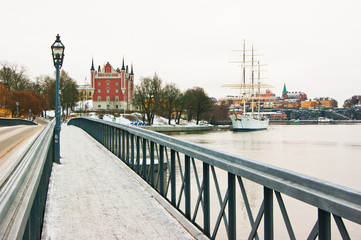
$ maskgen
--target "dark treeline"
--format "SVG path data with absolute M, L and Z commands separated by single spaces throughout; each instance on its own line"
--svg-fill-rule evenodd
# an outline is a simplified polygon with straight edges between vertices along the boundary
M 31 81 L 27 75 L 24 67 L 19 67 L 15 64 L 3 63 L 0 66 L 0 107 L 9 110 L 12 117 L 17 117 L 17 102 L 18 104 L 19 116 L 28 116 L 30 109 L 33 116 L 41 115 L 46 110 L 55 109 L 55 77 L 43 76 L 36 77 L 35 81 Z M 75 105 L 78 98 L 78 94 L 76 88 L 76 82 L 62 69 L 60 76 L 61 102 L 61 106 L 66 111 L 66 115 Z M 65 116 L 63 112 L 63 119 Z
M 202 120 L 209 121 L 214 113 L 215 107 L 212 101 L 203 88 L 195 87 L 182 92 L 174 83 L 164 84 L 162 80 L 155 74 L 153 77 L 149 77 L 141 78 L 140 83 L 135 87 L 134 98 L 133 100 L 136 107 L 143 115 L 143 120 L 148 122 L 149 124 L 153 124 L 154 116 L 157 115 L 164 117 L 168 119 L 168 123 L 170 125 L 172 118 L 178 125 L 182 116 L 185 115 L 188 121 L 195 120 L 197 124 Z

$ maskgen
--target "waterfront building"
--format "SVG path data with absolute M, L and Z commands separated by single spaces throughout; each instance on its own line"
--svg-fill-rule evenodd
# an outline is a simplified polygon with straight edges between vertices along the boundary
M 77 86 L 78 96 L 78 100 L 81 101 L 93 100 L 93 93 L 94 89 L 88 84 L 84 85 L 79 85 Z
M 93 109 L 96 110 L 133 110 L 132 100 L 133 96 L 134 86 L 134 77 L 133 64 L 129 73 L 128 66 L 124 66 L 124 57 L 123 60 L 121 69 L 114 69 L 112 65 L 108 61 L 101 69 L 100 65 L 97 72 L 95 69 L 93 59 L 92 64 L 90 71 L 91 75 L 91 87 L 94 91 L 93 98 Z

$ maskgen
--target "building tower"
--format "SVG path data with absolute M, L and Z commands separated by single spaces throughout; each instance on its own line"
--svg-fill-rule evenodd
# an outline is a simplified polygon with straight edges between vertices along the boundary
M 93 100 L 93 110 L 101 109 L 125 111 L 126 110 L 132 110 L 132 100 L 134 88 L 134 79 L 133 64 L 131 67 L 131 73 L 128 72 L 128 66 L 124 65 L 124 56 L 122 60 L 122 65 L 121 69 L 114 69 L 108 61 L 101 69 L 100 65 L 98 71 L 95 71 L 93 59 L 90 73 L 91 73 L 92 88 L 94 89 Z

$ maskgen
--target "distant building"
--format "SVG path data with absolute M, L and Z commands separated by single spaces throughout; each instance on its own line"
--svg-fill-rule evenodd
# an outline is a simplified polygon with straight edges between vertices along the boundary
M 102 68 L 98 67 L 98 71 L 95 70 L 93 60 L 90 72 L 91 74 L 91 88 L 94 89 L 93 100 L 93 109 L 95 110 L 99 109 L 116 110 L 132 110 L 133 108 L 132 102 L 134 87 L 134 79 L 133 66 L 131 66 L 131 72 L 128 71 L 128 66 L 125 67 L 123 58 L 122 68 L 114 69 L 108 61 Z
M 93 93 L 94 89 L 89 85 L 79 85 L 77 86 L 78 96 L 78 100 L 81 101 L 93 100 Z
M 282 94 L 282 99 L 296 99 L 302 101 L 308 100 L 307 99 L 307 94 L 303 92 L 297 91 L 299 92 L 288 92 L 286 88 L 286 87 L 285 83 L 284 86 Z
M 350 98 L 346 100 L 345 101 L 343 105 L 344 108 L 349 108 L 353 106 L 360 106 L 361 104 L 361 95 L 355 95 Z

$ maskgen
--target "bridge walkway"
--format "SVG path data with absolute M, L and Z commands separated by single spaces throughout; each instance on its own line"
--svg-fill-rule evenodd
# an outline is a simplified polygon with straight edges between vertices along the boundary
M 86 133 L 74 126 L 67 126 L 63 124 L 61 132 L 61 165 L 55 163 L 50 182 L 43 231 L 43 239 L 192 239 L 197 238 L 197 230 L 185 230 L 183 220 L 177 220 L 172 215 L 177 215 L 176 211 L 166 207 L 158 195 L 121 161 Z

